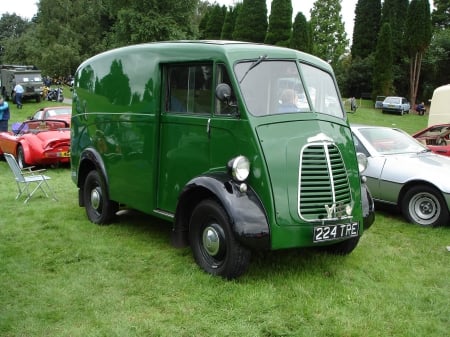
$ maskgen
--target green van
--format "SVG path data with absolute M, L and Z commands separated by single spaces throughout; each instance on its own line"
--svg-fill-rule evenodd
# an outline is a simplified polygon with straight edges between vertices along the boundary
M 134 209 L 169 221 L 172 225 L 172 242 L 177 247 L 190 245 L 197 264 L 208 273 L 230 279 L 241 276 L 248 268 L 252 251 L 304 247 L 315 247 L 338 254 L 348 254 L 356 247 L 362 234 L 374 222 L 374 211 L 372 199 L 364 183 L 364 158 L 357 155 L 332 69 L 326 62 L 310 55 L 289 49 L 259 44 L 228 41 L 176 41 L 135 45 L 112 50 L 90 58 L 80 65 L 75 76 L 73 101 L 71 151 L 71 176 L 79 191 L 79 205 L 86 208 L 87 217 L 94 223 L 105 224 L 113 221 L 120 207 Z

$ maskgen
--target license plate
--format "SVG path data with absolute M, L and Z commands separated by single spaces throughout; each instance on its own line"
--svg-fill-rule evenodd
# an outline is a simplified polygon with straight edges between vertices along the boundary
M 60 152 L 59 155 L 61 157 L 70 157 L 70 151 L 63 151 L 65 152 Z
M 314 227 L 314 233 L 313 242 L 322 242 L 335 240 L 343 238 L 356 237 L 359 233 L 359 228 L 358 223 L 351 223 L 349 224 L 343 224 L 320 226 Z

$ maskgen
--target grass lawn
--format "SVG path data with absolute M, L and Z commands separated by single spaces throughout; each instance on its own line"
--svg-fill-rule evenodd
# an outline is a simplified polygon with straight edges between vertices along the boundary
M 78 207 L 77 192 L 68 168 L 51 169 L 47 171 L 59 200 L 55 202 L 37 195 L 27 204 L 14 200 L 16 186 L 6 161 L 0 160 L 0 202 L 2 209 L 0 220 L 0 336 L 200 336 L 284 337 L 289 336 L 322 337 L 399 336 L 442 337 L 448 335 L 450 324 L 450 253 L 445 249 L 450 243 L 450 228 L 424 228 L 406 223 L 399 214 L 377 211 L 376 223 L 363 236 L 357 249 L 349 256 L 339 257 L 303 250 L 291 250 L 254 254 L 249 272 L 235 281 L 225 281 L 202 272 L 195 263 L 189 249 L 175 249 L 169 244 L 170 224 L 133 211 L 125 212 L 111 226 L 98 226 L 88 222 L 83 208 Z M 403 116 L 383 115 L 380 110 L 373 110 L 370 102 L 362 102 L 356 113 L 349 115 L 349 121 L 357 123 L 397 126 L 411 133 L 426 126 L 427 116 L 407 115 Z M 25 119 L 40 107 L 49 103 L 26 103 L 21 111 L 12 106 L 11 123 Z

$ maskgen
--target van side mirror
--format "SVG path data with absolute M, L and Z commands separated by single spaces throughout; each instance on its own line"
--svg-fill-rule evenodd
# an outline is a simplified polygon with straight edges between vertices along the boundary
M 229 84 L 225 83 L 219 83 L 216 87 L 215 94 L 216 98 L 226 105 L 229 108 L 225 108 L 221 113 L 223 114 L 227 114 L 237 116 L 239 116 L 236 99 L 232 97 L 232 90 Z
M 231 88 L 228 84 L 224 83 L 219 83 L 216 88 L 215 93 L 216 97 L 221 101 L 226 103 L 229 104 L 231 96 Z

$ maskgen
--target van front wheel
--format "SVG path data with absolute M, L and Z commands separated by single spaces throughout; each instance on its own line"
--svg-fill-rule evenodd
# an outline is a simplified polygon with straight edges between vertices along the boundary
M 223 277 L 227 279 L 233 279 L 243 274 L 248 268 L 250 261 L 251 252 L 236 240 L 231 229 L 229 218 L 226 212 L 216 201 L 210 200 L 203 200 L 193 211 L 190 222 L 189 232 L 190 244 L 195 259 L 197 263 L 202 269 L 211 274 Z
M 93 170 L 87 176 L 84 185 L 84 200 L 87 217 L 92 222 L 98 224 L 108 224 L 114 217 L 118 209 L 118 205 L 116 202 L 109 200 L 107 189 L 103 179 L 97 171 Z

